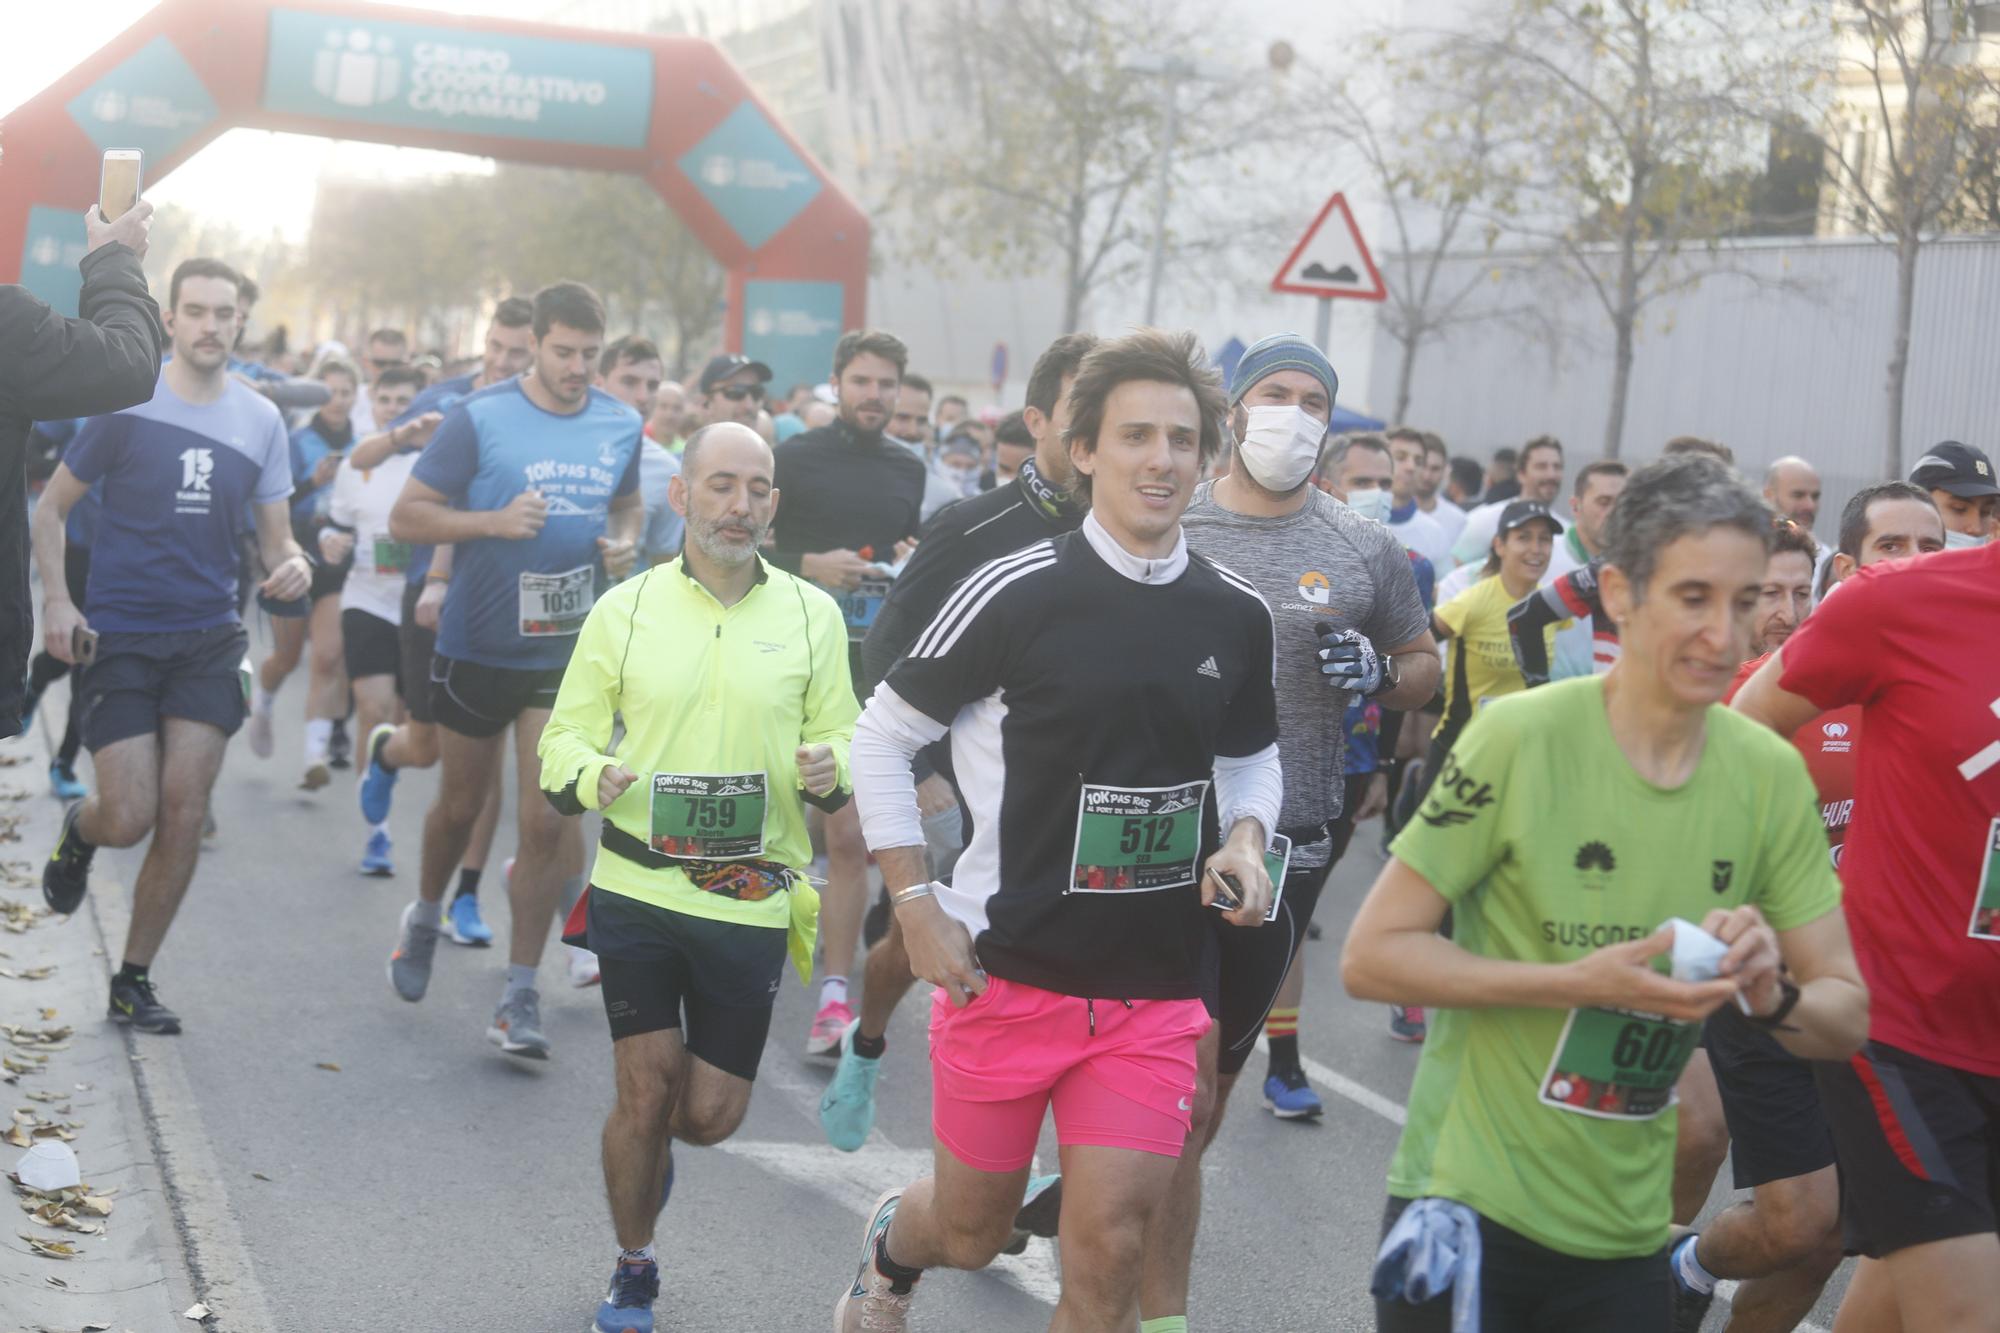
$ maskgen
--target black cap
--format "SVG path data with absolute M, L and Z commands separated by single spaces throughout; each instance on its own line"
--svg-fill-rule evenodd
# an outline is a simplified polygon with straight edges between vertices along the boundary
M 1518 499 L 1508 503 L 1502 513 L 1495 535 L 1502 535 L 1529 522 L 1539 519 L 1549 522 L 1555 535 L 1564 532 L 1564 526 L 1545 504 L 1538 501 Z
M 2000 495 L 1993 464 L 1982 450 L 1956 441 L 1945 441 L 1930 448 L 1914 467 L 1909 478 L 1912 483 L 1929 490 L 1941 490 L 1958 498 L 1973 498 Z
M 768 383 L 772 378 L 772 372 L 768 366 L 752 360 L 740 353 L 725 353 L 712 358 L 699 378 L 699 391 L 705 394 L 711 391 L 717 383 L 739 372 L 747 369 L 754 372 L 760 382 Z

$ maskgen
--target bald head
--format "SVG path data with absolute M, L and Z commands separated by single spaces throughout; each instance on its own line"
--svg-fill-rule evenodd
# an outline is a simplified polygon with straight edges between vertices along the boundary
M 1807 530 L 1812 528 L 1817 516 L 1822 488 L 1820 476 L 1812 464 L 1799 456 L 1785 456 L 1773 462 L 1767 472 L 1764 497 L 1777 511 Z
M 759 433 L 750 427 L 734 421 L 716 423 L 700 428 L 686 441 L 681 460 L 682 474 L 691 486 L 698 484 L 709 472 L 723 471 L 748 475 L 761 475 L 768 482 L 774 470 L 772 448 Z

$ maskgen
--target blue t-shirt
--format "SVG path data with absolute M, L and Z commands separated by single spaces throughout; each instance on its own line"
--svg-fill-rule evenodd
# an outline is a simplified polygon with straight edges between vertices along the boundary
M 232 378 L 213 404 L 186 403 L 167 386 L 163 373 L 150 402 L 112 415 L 89 418 L 65 454 L 65 464 L 83 483 L 103 483 L 85 609 L 92 627 L 100 631 L 151 632 L 195 630 L 236 623 L 239 567 L 237 539 L 250 504 L 286 501 L 292 490 L 289 443 L 280 411 L 265 397 Z
M 437 651 L 444 657 L 523 671 L 565 667 L 587 608 L 607 584 L 596 543 L 606 533 L 610 501 L 637 490 L 641 420 L 635 411 L 594 387 L 579 412 L 563 416 L 540 408 L 514 380 L 473 393 L 450 410 L 410 474 L 466 511 L 495 511 L 531 487 L 548 500 L 547 521 L 535 538 L 524 540 L 483 539 L 457 544 L 451 585 L 440 618 Z
M 307 530 L 326 515 L 332 493 L 332 483 L 309 488 L 312 475 L 319 462 L 330 454 L 344 454 L 353 443 L 351 430 L 340 444 L 329 440 L 315 420 L 291 433 L 290 440 L 290 462 L 294 483 L 292 518 L 296 528 Z
M 468 373 L 438 381 L 418 394 L 407 409 L 382 429 L 395 429 L 431 411 L 444 413 L 473 392 L 476 373 Z M 410 586 L 421 586 L 430 568 L 435 547 L 430 545 L 412 545 L 405 579 Z

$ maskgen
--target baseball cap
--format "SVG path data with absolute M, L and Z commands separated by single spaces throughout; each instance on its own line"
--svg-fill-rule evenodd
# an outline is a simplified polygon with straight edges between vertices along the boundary
M 1565 526 L 1556 518 L 1547 505 L 1538 501 L 1517 499 L 1509 503 L 1502 512 L 1496 532 L 1496 537 L 1538 519 L 1551 523 L 1554 534 L 1562 534 Z
M 1957 441 L 1944 441 L 1930 448 L 1914 467 L 1908 480 L 1924 489 L 1939 490 L 1960 498 L 1975 498 L 2000 494 L 2000 484 L 1996 484 L 1994 466 L 1985 453 L 1976 448 Z
M 768 383 L 772 378 L 772 372 L 769 367 L 740 353 L 723 353 L 712 358 L 703 371 L 699 380 L 699 389 L 703 394 L 710 392 L 717 383 L 743 370 L 752 370 L 760 382 Z

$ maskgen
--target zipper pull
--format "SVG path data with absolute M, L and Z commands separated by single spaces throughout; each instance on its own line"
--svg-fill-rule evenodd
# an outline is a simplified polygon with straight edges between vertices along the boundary
M 1094 1000 L 1087 998 L 1086 1003 L 1089 1022 L 1089 1035 L 1095 1036 L 1095 1028 Z
M 1123 999 L 1121 1002 L 1128 1011 L 1132 1011 L 1134 1007 L 1131 999 Z

